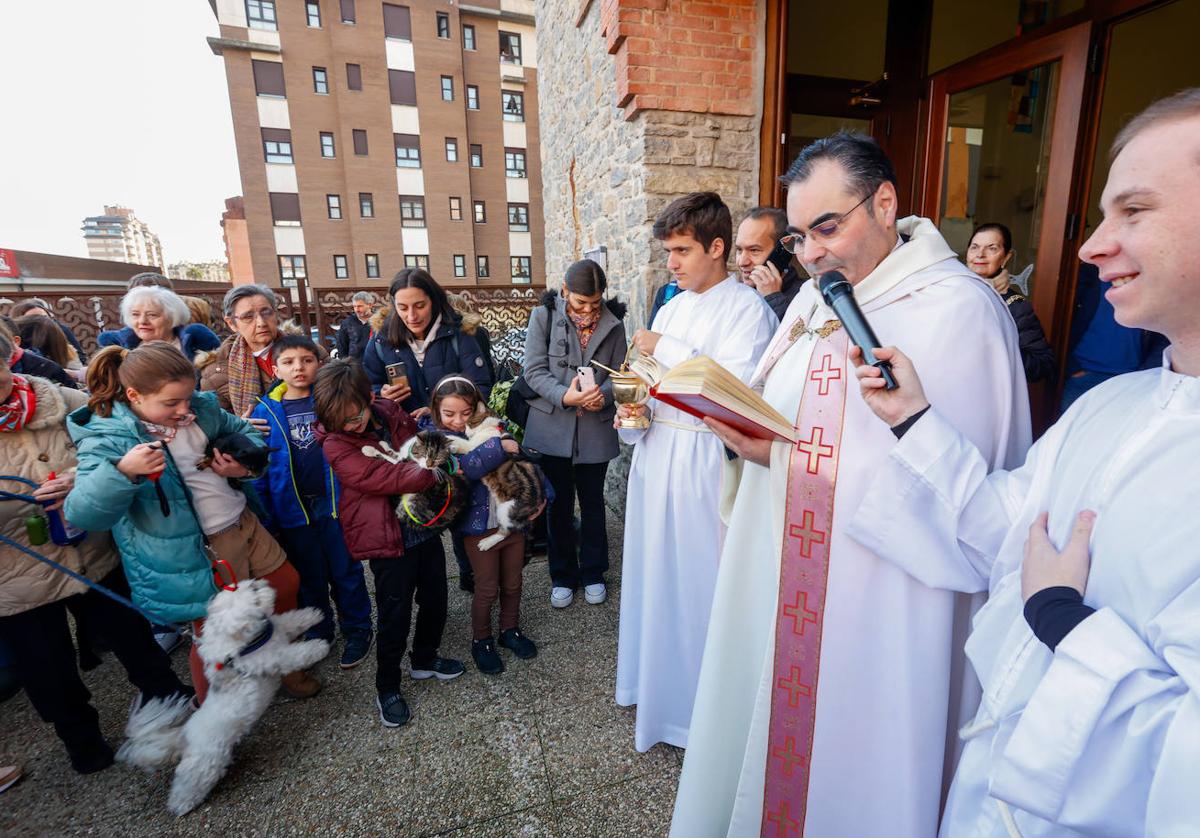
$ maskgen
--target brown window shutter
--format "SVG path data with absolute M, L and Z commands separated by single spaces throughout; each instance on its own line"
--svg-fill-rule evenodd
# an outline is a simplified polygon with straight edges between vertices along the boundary
M 299 195 L 295 193 L 277 193 L 271 192 L 269 197 L 273 221 L 278 222 L 282 221 L 301 222 Z
M 385 33 L 386 37 L 412 40 L 410 7 L 387 3 L 383 3 L 383 13 Z
M 282 62 L 252 60 L 252 68 L 255 84 L 256 94 L 263 95 L 286 96 Z
M 341 18 L 343 22 L 350 23 L 356 23 L 355 0 L 340 0 L 340 4 Z
M 352 133 L 354 154 L 364 156 L 368 154 L 368 150 L 367 133 L 365 129 L 352 129 Z
M 291 142 L 291 134 L 290 129 L 262 128 L 261 130 L 263 142 Z
M 415 75 L 413 71 L 394 70 L 388 69 L 389 79 L 390 99 L 392 104 L 403 105 L 417 105 L 415 81 Z
M 346 63 L 346 69 L 347 85 L 350 90 L 362 91 L 362 78 L 361 65 L 357 64 Z

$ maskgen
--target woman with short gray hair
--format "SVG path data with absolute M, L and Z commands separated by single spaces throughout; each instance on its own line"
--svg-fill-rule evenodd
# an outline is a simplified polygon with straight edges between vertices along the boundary
M 184 300 L 173 291 L 158 285 L 131 286 L 120 302 L 120 315 L 125 327 L 119 330 L 102 332 L 97 341 L 100 347 L 115 345 L 131 350 L 146 341 L 159 340 L 174 344 L 190 361 L 200 354 L 217 348 L 221 341 L 213 331 L 202 324 L 190 323 L 191 314 Z
M 235 332 L 214 351 L 194 361 L 201 375 L 201 389 L 215 391 L 221 406 L 241 417 L 247 417 L 276 376 L 272 351 L 273 344 L 289 329 L 281 321 L 277 310 L 278 298 L 273 290 L 261 284 L 238 285 L 226 293 L 222 306 L 225 322 Z M 322 360 L 327 356 L 324 350 L 318 347 Z

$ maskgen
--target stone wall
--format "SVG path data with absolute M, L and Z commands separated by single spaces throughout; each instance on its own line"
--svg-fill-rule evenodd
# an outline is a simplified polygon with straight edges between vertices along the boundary
M 631 304 L 625 324 L 630 335 L 645 324 L 655 290 L 669 279 L 664 256 L 651 232 L 654 217 L 673 199 L 692 191 L 711 190 L 722 195 L 736 219 L 757 201 L 762 88 L 763 0 L 743 0 L 721 5 L 678 0 L 547 0 L 535 4 L 539 44 L 541 147 L 548 285 L 557 285 L 567 266 L 595 247 L 606 246 L 610 291 Z M 685 56 L 695 85 L 670 88 Z M 611 483 L 623 486 L 627 471 L 627 456 L 610 470 Z M 647 38 L 648 31 L 645 26 L 672 39 L 655 45 Z M 652 65 L 672 61 L 675 69 Z M 690 88 L 706 84 L 707 94 Z M 609 493 L 623 502 L 624 491 Z

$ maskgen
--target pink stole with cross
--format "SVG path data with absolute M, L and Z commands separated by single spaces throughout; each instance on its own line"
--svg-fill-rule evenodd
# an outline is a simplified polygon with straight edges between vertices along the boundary
M 847 386 L 848 341 L 844 329 L 838 329 L 815 343 L 796 420 L 800 439 L 790 456 L 776 623 L 768 745 L 761 836 L 771 838 L 803 836 L 815 725 L 819 663 L 835 490 Z

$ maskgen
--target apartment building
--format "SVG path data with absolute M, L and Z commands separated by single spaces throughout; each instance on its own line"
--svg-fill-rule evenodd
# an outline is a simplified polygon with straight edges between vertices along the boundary
M 136 217 L 132 209 L 119 206 L 105 206 L 103 215 L 93 216 L 83 219 L 82 230 L 88 250 L 89 258 L 156 266 L 164 265 L 162 250 L 159 238 L 151 232 L 148 226 Z
M 396 271 L 407 266 L 425 267 L 445 286 L 504 286 L 545 281 L 535 39 L 532 0 L 478 0 L 471 4 L 437 0 L 307 0 L 211 0 L 222 34 L 208 43 L 225 62 L 244 197 L 245 218 L 254 277 L 278 285 L 333 289 L 386 285 Z

